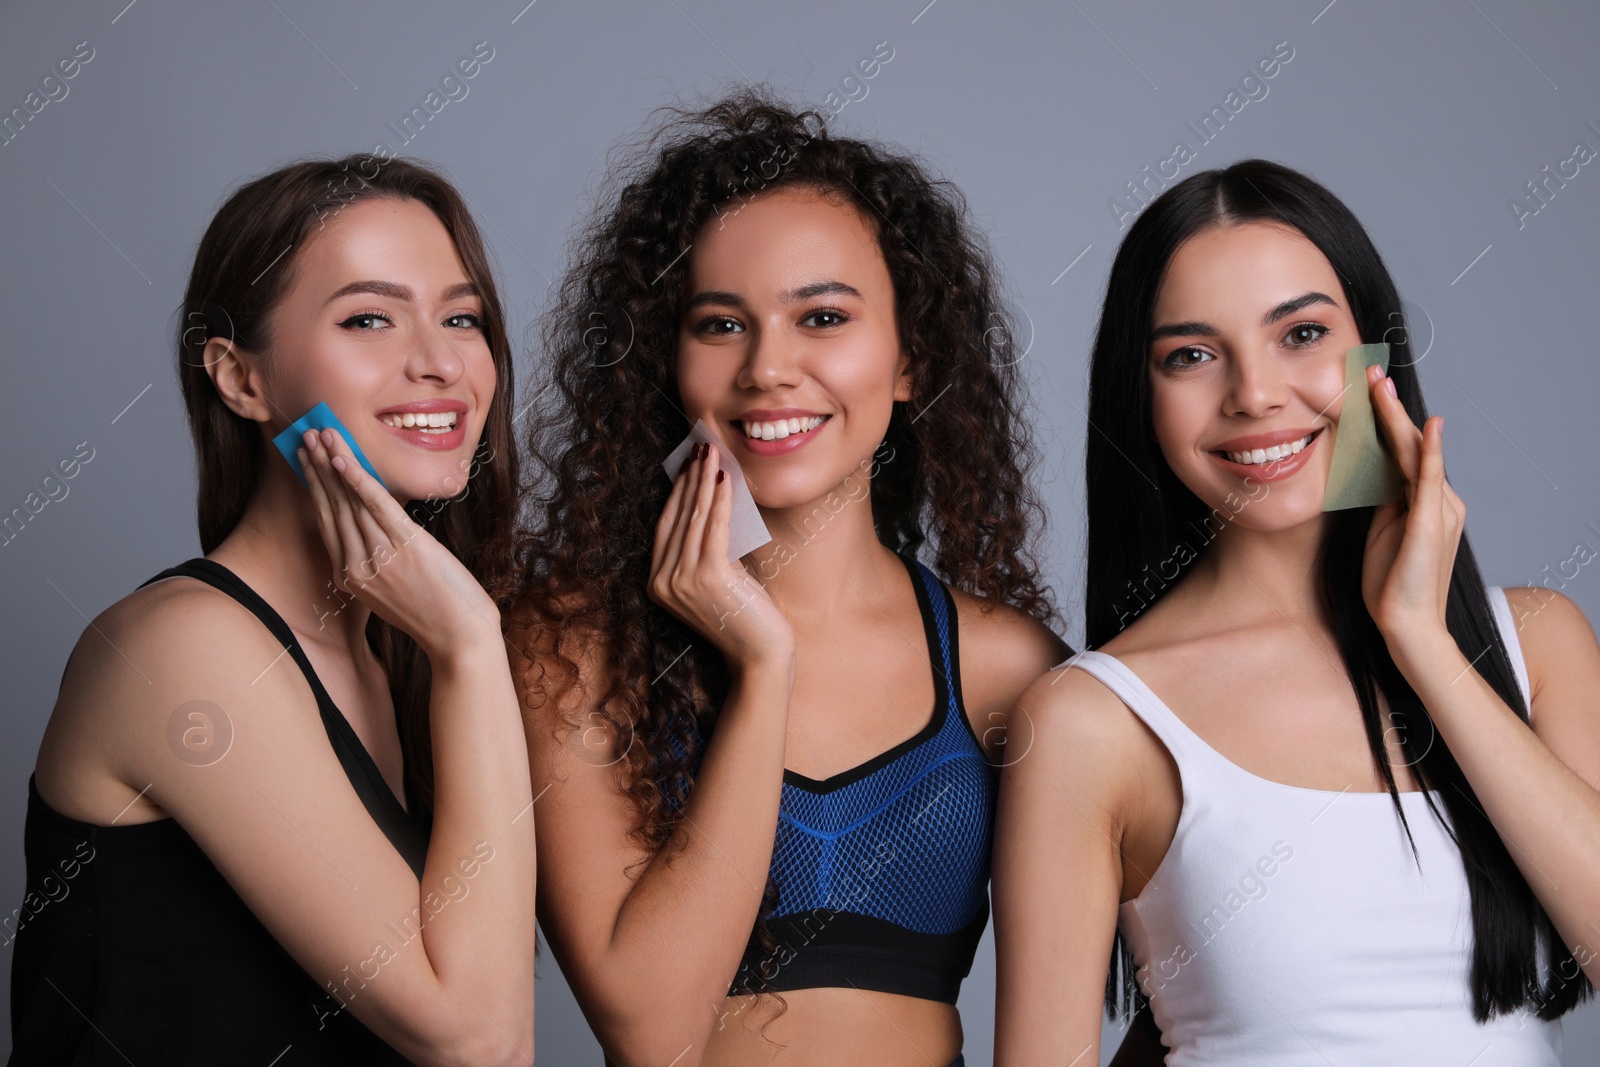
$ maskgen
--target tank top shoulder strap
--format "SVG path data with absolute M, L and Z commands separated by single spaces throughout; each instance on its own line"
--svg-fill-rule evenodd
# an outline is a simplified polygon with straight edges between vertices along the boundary
M 1485 591 L 1495 620 L 1525 702 L 1531 710 L 1531 685 L 1517 627 L 1515 615 L 1502 586 L 1488 586 Z
M 311 688 L 325 719 L 330 710 L 337 711 L 332 700 L 321 683 L 293 632 L 278 612 L 228 568 L 203 557 L 197 557 L 165 570 L 143 583 L 141 587 L 169 577 L 184 576 L 203 581 L 236 600 L 254 615 L 264 625 L 300 668 Z
M 421 801 L 407 789 L 409 809 L 401 805 L 357 735 L 325 689 L 297 638 L 279 613 L 231 570 L 205 557 L 197 557 L 163 571 L 141 584 L 140 588 L 169 577 L 190 577 L 206 583 L 231 597 L 251 612 L 269 631 L 298 666 L 312 690 L 325 731 L 343 770 L 369 814 L 420 878 L 422 874 L 431 826 L 431 816 L 422 809 Z
M 1067 659 L 1061 666 L 1078 668 L 1093 676 L 1113 692 L 1161 740 L 1181 769 L 1214 753 L 1134 672 L 1113 655 L 1093 650 L 1084 650 Z

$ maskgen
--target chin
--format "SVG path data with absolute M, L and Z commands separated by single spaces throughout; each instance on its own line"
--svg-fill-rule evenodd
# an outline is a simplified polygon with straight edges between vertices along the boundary
M 1202 503 L 1210 514 L 1223 517 L 1239 528 L 1266 533 L 1294 529 L 1321 518 L 1324 495 L 1321 491 L 1312 492 L 1312 485 L 1296 485 L 1289 482 L 1255 482 L 1244 484 L 1232 480 L 1222 483 L 1196 477 L 1192 480 L 1179 478 Z

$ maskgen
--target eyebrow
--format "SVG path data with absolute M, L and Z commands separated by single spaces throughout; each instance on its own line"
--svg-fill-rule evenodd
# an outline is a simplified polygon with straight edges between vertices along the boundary
M 332 294 L 325 303 L 330 303 L 338 298 L 356 293 L 368 293 L 409 302 L 413 300 L 415 295 L 412 289 L 402 284 L 379 280 L 363 280 L 347 284 Z M 479 296 L 477 288 L 471 281 L 456 284 L 446 289 L 440 299 L 446 302 L 467 296 Z
M 1310 306 L 1324 304 L 1337 307 L 1337 302 L 1324 293 L 1313 291 L 1281 303 L 1265 314 L 1261 321 L 1263 326 L 1269 326 L 1298 311 Z M 1214 326 L 1198 320 L 1161 325 L 1152 331 L 1150 337 L 1152 343 L 1171 337 L 1194 336 L 1217 337 L 1221 332 Z
M 799 287 L 781 296 L 782 302 L 791 304 L 823 295 L 845 295 L 862 298 L 860 291 L 844 282 L 836 280 L 827 280 L 812 283 Z M 685 313 L 706 305 L 718 305 L 740 307 L 747 306 L 744 298 L 737 293 L 723 290 L 704 290 L 694 296 L 684 307 Z
M 1290 315 L 1309 306 L 1324 304 L 1337 307 L 1337 302 L 1324 293 L 1313 291 L 1294 299 L 1283 302 L 1263 316 L 1262 325 L 1269 326 Z

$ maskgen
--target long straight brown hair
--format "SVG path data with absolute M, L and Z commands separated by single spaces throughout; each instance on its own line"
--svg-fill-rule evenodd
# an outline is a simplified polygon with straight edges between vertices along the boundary
M 502 307 L 486 245 L 463 197 L 440 172 L 412 160 L 355 154 L 339 159 L 312 159 L 281 167 L 238 188 L 216 213 L 198 245 L 177 328 L 178 373 L 198 460 L 197 515 L 202 552 L 210 553 L 234 530 L 259 488 L 270 453 L 261 425 L 235 414 L 223 402 L 207 372 L 202 351 L 210 338 L 222 338 L 259 357 L 271 357 L 271 313 L 288 290 L 300 248 L 345 208 L 360 201 L 379 198 L 416 200 L 431 209 L 451 236 L 466 273 L 481 297 L 483 327 L 498 378 L 479 446 L 461 492 L 449 499 L 413 501 L 409 513 L 457 556 L 496 600 L 503 601 L 511 572 L 511 539 L 517 502 L 518 461 L 512 426 L 513 361 Z M 431 671 L 426 657 L 410 637 L 373 614 L 366 637 L 388 673 L 404 753 L 408 794 L 433 805 L 431 743 L 428 718 Z

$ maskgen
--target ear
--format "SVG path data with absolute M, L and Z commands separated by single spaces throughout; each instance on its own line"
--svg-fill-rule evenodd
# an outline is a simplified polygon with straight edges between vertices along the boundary
M 205 368 L 224 404 L 234 413 L 252 421 L 265 423 L 271 420 L 274 409 L 266 395 L 264 376 L 257 361 L 241 352 L 230 339 L 212 338 L 207 341 L 202 353 Z
M 913 379 L 909 370 L 910 358 L 908 354 L 902 350 L 896 368 L 896 380 L 893 399 L 897 401 L 908 402 L 912 396 Z

